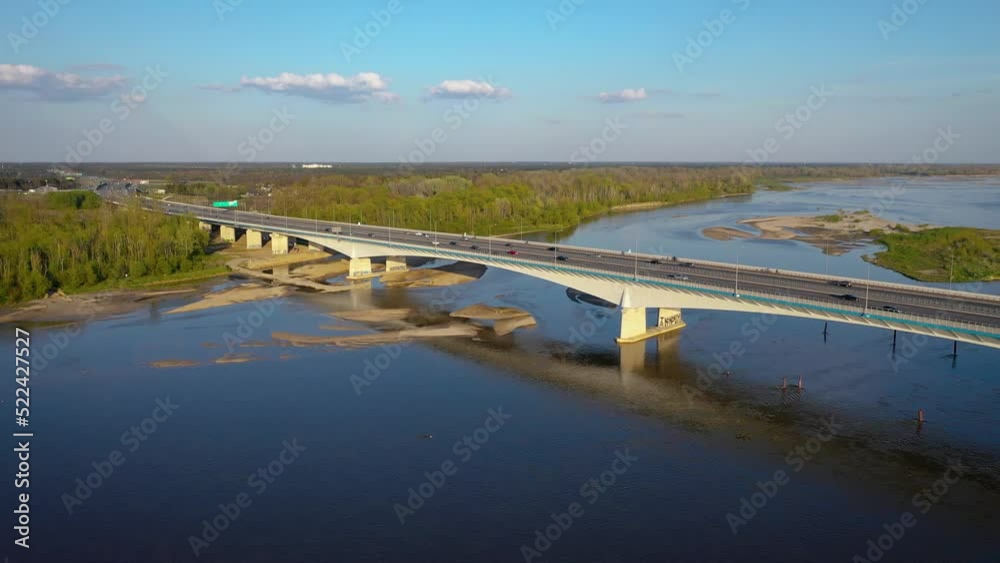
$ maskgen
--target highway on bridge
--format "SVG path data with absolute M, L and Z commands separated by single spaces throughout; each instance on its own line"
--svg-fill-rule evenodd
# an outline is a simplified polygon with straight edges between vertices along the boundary
M 1000 297 L 912 285 L 894 284 L 782 270 L 765 269 L 754 266 L 740 266 L 690 259 L 627 253 L 621 251 L 520 241 L 497 237 L 468 236 L 450 233 L 430 233 L 389 227 L 307 219 L 214 208 L 144 198 L 144 207 L 176 215 L 190 214 L 206 222 L 270 230 L 295 236 L 296 232 L 332 235 L 330 230 L 340 228 L 342 237 L 465 255 L 474 261 L 498 259 L 587 270 L 597 273 L 612 272 L 622 276 L 661 280 L 677 286 L 708 286 L 734 294 L 738 293 L 749 292 L 799 299 L 887 319 L 968 324 L 989 336 L 1000 336 Z M 851 287 L 838 286 L 836 282 L 851 282 Z M 857 300 L 845 298 L 845 294 L 853 295 Z

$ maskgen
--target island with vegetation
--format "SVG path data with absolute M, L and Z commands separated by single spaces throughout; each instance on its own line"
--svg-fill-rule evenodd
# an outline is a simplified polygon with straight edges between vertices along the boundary
M 964 282 L 1000 280 L 1000 231 L 962 227 L 938 227 L 926 224 L 918 225 L 890 221 L 877 216 L 866 210 L 854 211 L 841 210 L 835 213 L 813 216 L 781 216 L 745 219 L 739 222 L 757 229 L 757 235 L 741 229 L 722 226 L 710 227 L 703 230 L 704 235 L 715 240 L 728 240 L 736 238 L 758 238 L 772 240 L 796 240 L 808 243 L 833 256 L 874 243 L 884 245 L 886 249 L 864 258 L 873 263 L 900 273 L 914 280 L 930 282 Z

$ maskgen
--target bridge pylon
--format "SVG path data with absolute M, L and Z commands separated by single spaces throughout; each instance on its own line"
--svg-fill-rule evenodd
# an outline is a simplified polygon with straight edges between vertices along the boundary
M 657 323 L 655 327 L 647 327 L 647 307 L 632 307 L 632 301 L 628 288 L 623 293 L 620 304 L 621 316 L 620 335 L 615 341 L 620 344 L 639 342 L 654 337 L 681 329 L 686 325 L 683 321 L 680 309 L 658 308 Z

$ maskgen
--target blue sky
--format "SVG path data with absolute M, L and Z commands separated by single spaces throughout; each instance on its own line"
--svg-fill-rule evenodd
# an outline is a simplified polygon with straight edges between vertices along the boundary
M 770 162 L 909 162 L 939 141 L 938 162 L 1000 162 L 1000 37 L 994 26 L 1000 7 L 992 0 L 842 0 L 834 3 L 802 0 L 517 0 L 493 1 L 409 0 L 294 1 L 238 0 L 8 0 L 0 4 L 0 93 L 5 134 L 0 139 L 0 161 L 89 161 L 367 161 L 570 160 L 582 154 L 599 161 L 745 161 L 754 153 Z

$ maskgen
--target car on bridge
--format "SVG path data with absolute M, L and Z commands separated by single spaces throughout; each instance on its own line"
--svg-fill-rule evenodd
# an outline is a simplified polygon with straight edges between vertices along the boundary
M 847 301 L 857 301 L 858 297 L 852 294 L 843 294 L 836 296 L 840 299 Z
M 853 287 L 853 283 L 851 281 L 845 280 L 841 280 L 839 281 L 833 282 L 836 286 L 849 288 Z
M 449 244 L 451 246 L 457 246 L 457 242 L 455 241 L 450 241 Z
M 567 256 L 563 255 L 559 255 L 558 257 L 557 255 L 557 260 L 562 261 L 567 261 L 569 258 Z
M 508 254 L 513 256 L 518 254 L 518 251 L 516 250 L 508 250 L 507 252 Z
M 885 305 L 881 307 L 881 310 L 888 312 L 895 313 L 900 313 L 900 310 L 896 307 L 892 305 Z
M 659 259 L 655 259 L 650 260 L 649 263 L 654 265 L 661 264 L 661 262 Z
M 478 250 L 479 249 L 478 245 L 473 244 L 473 245 L 470 246 L 470 249 L 474 250 Z

